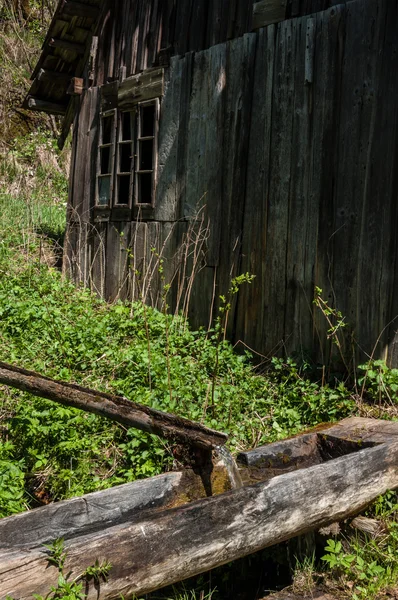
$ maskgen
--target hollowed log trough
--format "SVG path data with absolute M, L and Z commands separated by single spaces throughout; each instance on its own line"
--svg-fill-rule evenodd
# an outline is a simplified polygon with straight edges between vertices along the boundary
M 64 570 L 74 579 L 96 561 L 109 561 L 112 565 L 108 580 L 99 584 L 87 583 L 88 598 L 116 598 L 143 594 L 200 573 L 282 541 L 354 515 L 385 491 L 398 487 L 398 423 L 350 417 L 336 425 L 322 427 L 300 436 L 241 453 L 238 457 L 244 487 L 227 491 L 228 483 L 219 469 L 218 487 L 214 486 L 216 495 L 207 497 L 200 477 L 189 470 L 170 473 L 54 504 L 0 520 L 0 597 L 30 598 L 33 593 L 45 595 L 57 579 L 57 569 L 48 563 L 48 552 L 42 545 L 63 536 L 68 554 Z

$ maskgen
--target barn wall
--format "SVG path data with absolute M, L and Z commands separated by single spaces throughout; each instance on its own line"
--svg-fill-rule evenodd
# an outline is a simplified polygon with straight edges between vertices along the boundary
M 72 275 L 108 298 L 140 297 L 161 307 L 163 283 L 174 282 L 166 302 L 188 313 L 195 325 L 207 325 L 216 314 L 219 295 L 226 293 L 232 276 L 247 271 L 257 276 L 253 283 L 242 287 L 229 317 L 229 335 L 261 353 L 312 351 L 319 360 L 329 362 L 331 349 L 326 319 L 312 304 L 315 285 L 323 289 L 323 297 L 340 310 L 354 331 L 356 354 L 388 355 L 398 365 L 398 352 L 394 340 L 398 313 L 397 232 L 398 218 L 397 187 L 397 77 L 398 12 L 396 0 L 354 0 L 307 17 L 294 18 L 195 53 L 191 52 L 171 59 L 161 111 L 158 191 L 153 222 L 116 223 L 93 223 L 86 217 L 69 230 Z M 74 152 L 74 181 L 81 166 L 81 157 L 90 155 L 90 144 L 95 144 L 96 126 L 90 117 L 97 101 L 95 88 L 84 97 Z M 83 189 L 73 190 L 71 204 L 79 215 L 90 215 L 90 172 L 85 172 Z
M 252 30 L 253 5 L 257 0 L 109 0 L 105 2 L 97 33 L 99 39 L 98 56 L 96 67 L 95 85 L 102 85 L 110 80 L 131 75 L 155 65 L 167 63 L 171 56 L 182 55 L 192 51 L 199 51 L 229 40 L 240 37 Z M 277 5 L 283 6 L 286 18 L 290 18 L 324 10 L 340 2 L 337 0 L 281 0 Z

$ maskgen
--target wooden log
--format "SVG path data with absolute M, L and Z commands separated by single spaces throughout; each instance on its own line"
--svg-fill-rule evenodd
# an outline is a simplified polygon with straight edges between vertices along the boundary
M 237 457 L 237 462 L 243 466 L 263 468 L 283 468 L 289 465 L 296 466 L 305 466 L 308 462 L 313 464 L 321 460 L 318 447 L 318 438 L 316 433 L 312 433 L 298 436 L 297 437 L 261 446 L 253 450 L 239 453 Z
M 76 385 L 54 380 L 31 371 L 0 362 L 0 383 L 2 383 L 47 399 L 53 400 L 61 404 L 94 413 L 121 423 L 129 427 L 133 427 L 164 437 L 178 440 L 183 443 L 204 448 L 208 448 L 225 444 L 228 436 L 187 419 L 159 411 L 131 401 L 123 397 L 113 395 Z
M 78 43 L 56 38 L 51 38 L 49 41 L 49 46 L 54 48 L 58 48 L 74 52 L 81 55 L 85 53 L 86 48 L 84 44 Z
M 286 14 L 287 0 L 262 0 L 253 4 L 253 14 L 252 29 L 254 30 L 275 23 L 282 21 L 286 18 Z
M 125 110 L 133 107 L 139 102 L 149 100 L 163 96 L 164 90 L 164 68 L 154 68 L 125 79 L 120 85 L 118 92 L 118 105 L 120 109 Z
M 64 568 L 72 580 L 97 560 L 108 560 L 112 565 L 108 581 L 101 583 L 100 589 L 89 586 L 88 597 L 106 599 L 143 594 L 226 563 L 266 547 L 355 514 L 386 490 L 398 487 L 398 442 L 359 451 L 316 466 L 279 476 L 265 482 L 153 514 L 149 512 L 136 522 L 132 521 L 66 541 L 68 555 Z M 38 549 L 23 551 L 9 549 L 0 553 L 0 598 L 10 595 L 22 599 L 30 597 L 34 593 L 45 595 L 56 580 L 57 570 L 48 564 L 45 552 Z
M 140 511 L 147 509 L 166 505 L 174 497 L 176 490 L 181 488 L 183 472 L 172 472 L 166 474 L 88 494 L 82 497 L 58 502 L 13 516 L 0 519 L 0 549 L 6 548 L 15 549 L 21 547 L 37 547 L 56 538 L 70 538 L 75 535 L 105 528 L 132 517 Z
M 349 417 L 336 424 L 324 425 L 315 428 L 311 432 L 288 439 L 258 447 L 252 450 L 239 453 L 237 457 L 237 463 L 247 467 L 270 468 L 288 467 L 289 464 L 305 467 L 308 461 L 319 462 L 319 460 L 328 460 L 358 449 L 372 446 L 383 443 L 398 442 L 398 423 L 396 422 L 357 417 Z
M 202 478 L 191 469 L 176 472 L 172 472 L 95 492 L 80 497 L 58 502 L 16 515 L 0 519 L 0 550 L 39 547 L 57 538 L 69 539 L 113 526 L 126 521 L 136 521 L 144 511 L 176 507 L 201 498 L 206 498 L 207 494 Z M 222 460 L 215 459 L 211 477 L 211 484 L 213 496 L 234 489 L 234 483 Z
M 55 114 L 64 115 L 66 112 L 67 106 L 60 104 L 51 102 L 31 96 L 27 100 L 27 105 L 29 109 L 33 110 L 46 112 L 51 114 Z

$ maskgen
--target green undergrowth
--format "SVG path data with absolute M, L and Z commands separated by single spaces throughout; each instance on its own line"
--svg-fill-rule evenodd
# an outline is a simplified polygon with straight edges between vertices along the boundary
M 86 290 L 77 288 L 53 268 L 40 261 L 39 245 L 44 242 L 36 235 L 18 237 L 18 232 L 7 229 L 7 222 L 4 226 L 0 249 L 0 359 L 53 377 L 116 393 L 143 404 L 191 418 L 228 433 L 231 451 L 284 437 L 321 422 L 341 418 L 351 413 L 356 405 L 342 383 L 336 388 L 310 381 L 292 361 L 275 360 L 266 377 L 256 375 L 248 356 L 236 354 L 229 342 L 219 341 L 217 331 L 192 331 L 183 317 L 173 317 L 138 303 L 108 305 Z M 81 412 L 4 387 L 1 395 L 0 490 L 0 515 L 4 516 L 33 505 L 37 502 L 70 497 L 138 478 L 157 474 L 169 467 L 172 459 L 171 448 L 155 436 L 109 423 L 98 416 Z M 215 356 L 218 355 L 218 370 L 214 375 Z

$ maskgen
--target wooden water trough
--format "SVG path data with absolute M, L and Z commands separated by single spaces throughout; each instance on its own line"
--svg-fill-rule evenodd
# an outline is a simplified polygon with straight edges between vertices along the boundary
M 31 598 L 33 593 L 46 595 L 57 579 L 57 569 L 48 562 L 48 551 L 43 545 L 63 536 L 67 553 L 65 569 L 72 580 L 96 562 L 109 561 L 112 565 L 107 582 L 86 582 L 88 598 L 117 598 L 143 594 L 200 573 L 293 537 L 354 515 L 385 491 L 398 487 L 398 423 L 358 418 L 349 418 L 335 425 L 328 425 L 302 435 L 238 454 L 241 483 L 223 465 L 219 449 L 213 444 L 210 480 L 213 495 L 209 497 L 205 477 L 189 468 L 57 503 L 0 520 L 0 597 Z M 0 365 L 0 382 L 6 378 L 8 366 Z

